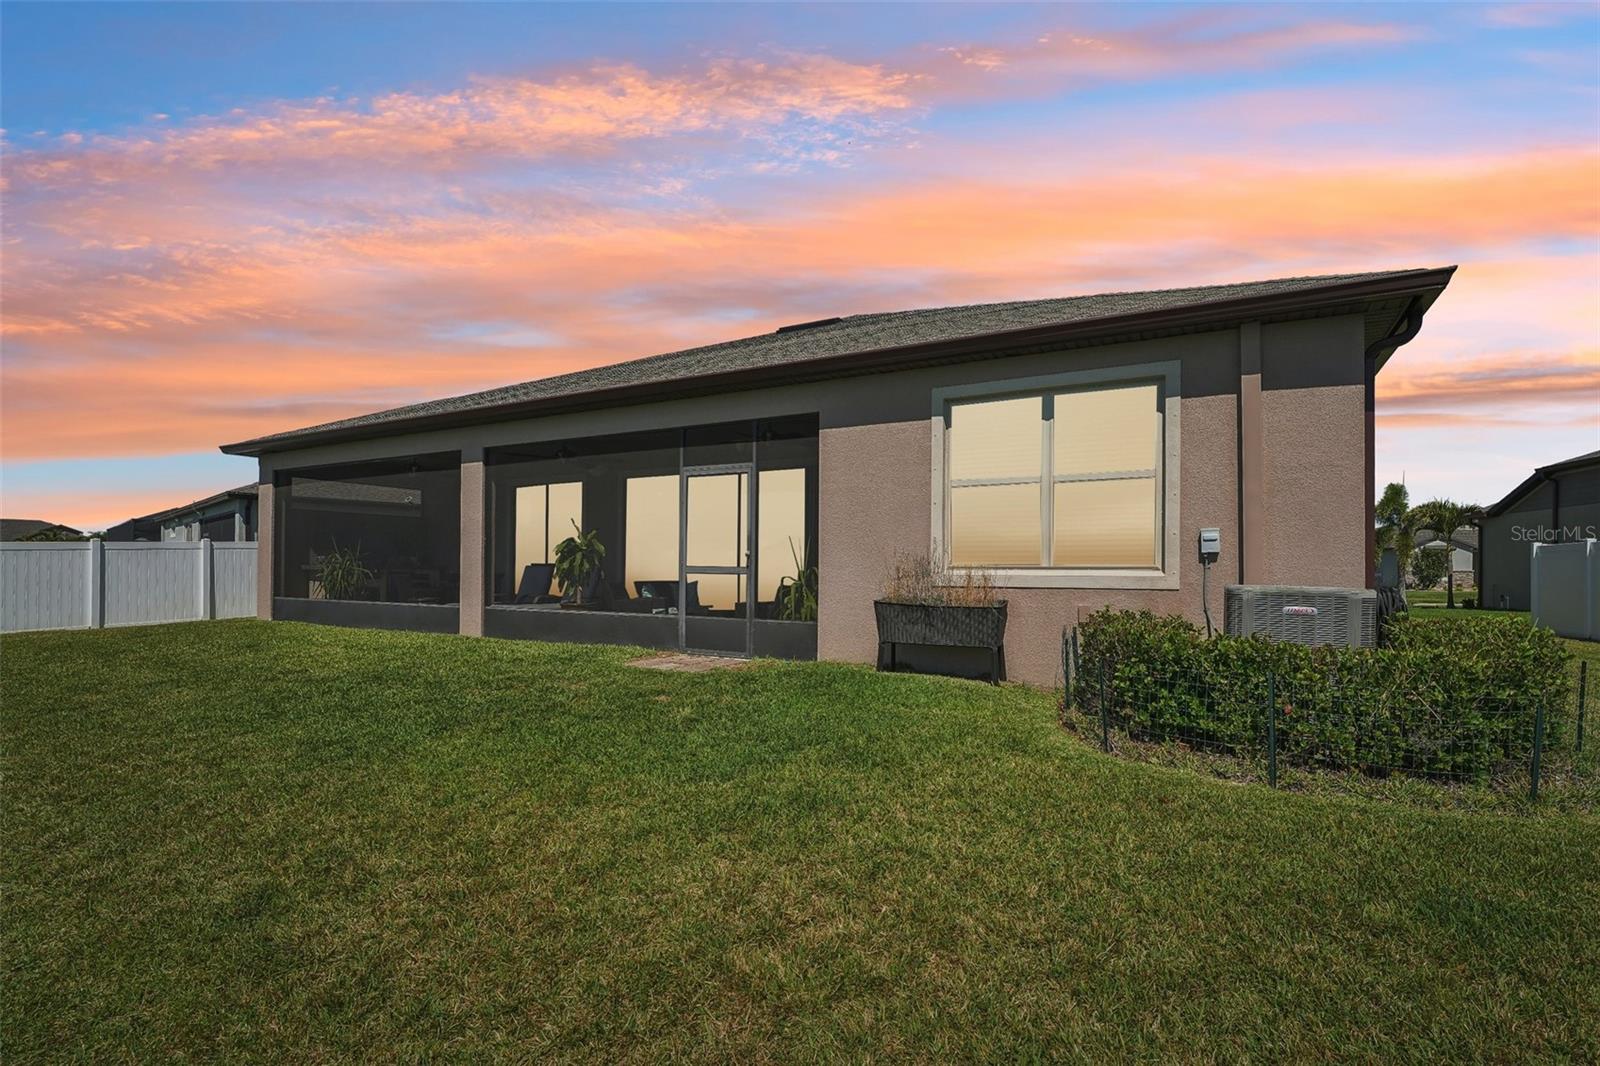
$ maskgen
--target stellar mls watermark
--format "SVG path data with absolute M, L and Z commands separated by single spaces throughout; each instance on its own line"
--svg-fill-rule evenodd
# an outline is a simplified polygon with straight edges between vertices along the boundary
M 1553 527 L 1542 525 L 1534 526 L 1513 525 L 1510 530 L 1512 541 L 1517 542 L 1559 543 L 1594 539 L 1600 539 L 1600 527 L 1593 525 L 1576 525 Z

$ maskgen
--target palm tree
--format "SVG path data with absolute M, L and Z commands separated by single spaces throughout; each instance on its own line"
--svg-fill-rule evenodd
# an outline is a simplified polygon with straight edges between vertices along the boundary
M 1446 545 L 1446 552 L 1450 552 L 1451 539 L 1458 529 L 1474 524 L 1484 514 L 1484 508 L 1475 504 L 1464 504 L 1446 499 L 1437 499 L 1420 505 L 1410 513 L 1415 522 L 1413 528 L 1432 530 Z M 1447 608 L 1455 607 L 1453 595 L 1454 571 L 1453 566 L 1447 569 Z
M 1375 515 L 1377 522 L 1376 545 L 1380 560 L 1383 550 L 1390 547 L 1395 551 L 1398 571 L 1402 578 L 1409 572 L 1417 527 L 1414 521 L 1414 513 L 1410 507 L 1408 490 L 1403 483 L 1389 483 L 1375 507 Z

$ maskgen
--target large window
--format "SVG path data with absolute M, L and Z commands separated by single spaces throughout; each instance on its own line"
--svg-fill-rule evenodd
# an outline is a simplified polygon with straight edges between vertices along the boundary
M 276 476 L 277 597 L 417 604 L 453 604 L 459 602 L 459 560 L 460 481 L 458 453 L 442 453 L 405 459 L 283 471 Z
M 949 400 L 945 417 L 945 548 L 952 567 L 1159 570 L 1164 553 L 1163 506 L 1164 401 L 1159 381 L 1123 382 L 1030 390 L 1023 394 L 985 395 Z

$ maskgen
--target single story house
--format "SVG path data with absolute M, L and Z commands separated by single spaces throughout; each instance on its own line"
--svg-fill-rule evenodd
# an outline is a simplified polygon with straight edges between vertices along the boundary
M 1456 530 L 1447 540 L 1436 531 L 1425 529 L 1416 533 L 1414 544 L 1416 549 L 1450 549 L 1450 569 L 1454 576 L 1456 589 L 1473 586 L 1475 580 L 1479 533 L 1477 528 L 1469 526 Z
M 79 530 L 65 525 L 44 520 L 28 519 L 0 519 L 0 542 L 13 542 L 43 536 L 56 538 L 75 539 L 85 535 Z
M 259 486 L 253 483 L 227 490 L 183 505 L 127 520 L 107 529 L 106 539 L 112 541 L 198 541 L 204 539 L 229 542 L 254 540 L 257 534 L 256 507 Z
M 858 315 L 788 325 L 771 333 L 230 443 L 223 452 L 259 458 L 259 602 L 263 617 L 504 637 L 616 642 L 699 651 L 873 662 L 877 652 L 873 602 L 896 557 L 917 552 L 941 561 L 951 580 L 981 568 L 1009 601 L 1006 665 L 1012 678 L 1048 685 L 1058 676 L 1062 628 L 1105 604 L 1202 617 L 1199 529 L 1220 528 L 1223 552 L 1208 579 L 1211 616 L 1221 623 L 1224 585 L 1237 582 L 1372 587 L 1374 378 L 1391 354 L 1414 336 L 1455 269 L 1443 267 Z M 554 547 L 577 527 L 597 533 L 606 555 L 582 608 L 558 603 L 550 581 Z M 329 560 L 359 557 L 360 593 L 336 600 Z M 785 591 L 814 567 L 819 589 L 814 613 Z
M 1486 512 L 1479 521 L 1480 541 L 1478 584 L 1483 606 L 1523 611 L 1530 609 L 1531 547 L 1535 542 L 1556 543 L 1600 537 L 1600 449 L 1536 469 L 1532 474 Z

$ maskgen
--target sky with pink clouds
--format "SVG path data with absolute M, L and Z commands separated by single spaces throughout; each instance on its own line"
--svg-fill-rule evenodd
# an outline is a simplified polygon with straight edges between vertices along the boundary
M 771 330 L 779 324 L 864 311 L 1452 263 L 1462 267 L 1418 338 L 1379 376 L 1378 476 L 1435 495 L 1492 503 L 1536 466 L 1600 447 L 1600 5 L 926 6 L 6 4 L 0 7 L 0 510 L 93 529 L 254 479 L 253 462 L 218 454 L 217 444 L 395 405 Z

